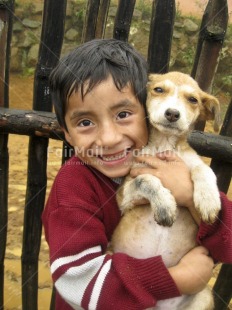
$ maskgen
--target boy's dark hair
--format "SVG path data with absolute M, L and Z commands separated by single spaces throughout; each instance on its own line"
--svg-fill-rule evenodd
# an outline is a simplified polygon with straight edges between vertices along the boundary
M 67 129 L 65 122 L 66 105 L 71 94 L 75 91 L 81 91 L 82 98 L 96 86 L 106 79 L 111 75 L 118 90 L 120 90 L 128 84 L 130 85 L 134 94 L 145 107 L 146 95 L 147 71 L 147 64 L 145 60 L 132 46 L 125 42 L 113 39 L 94 39 L 78 47 L 60 60 L 58 64 L 51 73 L 50 78 L 50 88 L 53 102 L 58 121 L 61 127 Z M 88 80 L 87 88 L 83 85 Z

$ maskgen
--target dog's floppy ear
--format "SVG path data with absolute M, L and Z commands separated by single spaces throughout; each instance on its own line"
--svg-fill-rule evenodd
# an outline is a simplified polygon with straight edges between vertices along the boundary
M 162 75 L 158 74 L 152 73 L 148 75 L 148 85 L 153 82 L 157 81 L 157 79 Z
M 220 121 L 221 123 L 220 116 L 220 106 L 219 102 L 217 98 L 207 93 L 203 92 L 201 94 L 202 105 L 202 109 L 199 117 L 205 120 L 214 120 L 214 131 L 219 131 Z
M 148 75 L 148 81 L 146 86 L 148 91 L 149 91 L 152 84 L 156 83 L 158 79 L 159 79 L 161 75 L 159 74 L 152 73 Z

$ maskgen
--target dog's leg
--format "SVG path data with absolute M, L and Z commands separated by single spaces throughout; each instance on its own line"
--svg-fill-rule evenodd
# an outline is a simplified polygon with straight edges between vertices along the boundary
M 144 198 L 148 199 L 151 205 L 151 207 L 154 213 L 154 217 L 157 223 L 164 226 L 171 226 L 176 218 L 176 201 L 171 193 L 168 189 L 164 188 L 160 180 L 156 177 L 148 174 L 144 174 L 139 176 L 135 178 L 135 185 L 138 191 L 140 191 L 144 196 Z
M 191 170 L 191 174 L 194 185 L 194 203 L 196 208 L 200 214 L 203 221 L 207 223 L 212 223 L 215 221 L 218 214 L 221 208 L 221 205 L 219 193 L 216 181 L 216 177 L 211 168 L 204 164 L 195 167 Z
M 132 179 L 128 182 L 122 187 L 120 195 L 122 197 L 118 201 L 120 208 L 124 212 L 134 206 L 134 202 L 139 199 L 144 198 L 148 200 L 154 213 L 154 217 L 157 223 L 164 226 L 171 226 L 175 220 L 176 216 L 176 202 L 170 191 L 168 189 L 164 188 L 160 180 L 154 176 L 147 174 L 143 175 L 139 175 L 134 179 Z
M 136 191 L 135 183 L 135 179 L 130 178 L 132 177 L 127 177 L 122 185 L 122 186 L 119 187 L 117 194 L 117 201 L 119 208 L 123 214 L 126 212 L 130 210 L 137 205 L 138 205 L 137 201 L 139 201 L 145 197 L 139 193 L 141 192 Z

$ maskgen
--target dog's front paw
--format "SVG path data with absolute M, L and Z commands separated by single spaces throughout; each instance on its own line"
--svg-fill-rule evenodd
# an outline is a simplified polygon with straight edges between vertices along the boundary
M 204 164 L 199 164 L 192 169 L 191 174 L 192 180 L 194 184 L 194 191 L 193 195 L 195 207 L 199 213 L 199 214 L 204 222 L 209 224 L 214 223 L 216 219 L 221 208 L 221 204 L 219 192 L 218 190 L 216 177 L 211 168 Z
M 221 209 L 221 203 L 219 194 L 217 190 L 212 192 L 213 191 L 207 191 L 201 190 L 203 191 L 194 194 L 194 199 L 195 207 L 199 213 L 203 222 L 210 224 L 214 223 L 218 216 L 218 214 Z
M 176 202 L 173 196 L 169 190 L 163 187 L 159 189 L 159 192 L 157 196 L 156 194 L 156 200 L 155 198 L 153 202 L 152 200 L 151 206 L 154 211 L 154 217 L 157 223 L 160 225 L 169 227 L 172 226 L 176 219 L 176 215 L 177 207 Z
M 140 193 L 144 197 L 149 200 L 152 209 L 154 213 L 154 218 L 157 223 L 163 226 L 172 226 L 176 218 L 176 202 L 170 191 L 168 189 L 164 188 L 162 184 L 159 179 L 153 176 L 149 175 L 141 175 L 135 178 L 135 185 Z

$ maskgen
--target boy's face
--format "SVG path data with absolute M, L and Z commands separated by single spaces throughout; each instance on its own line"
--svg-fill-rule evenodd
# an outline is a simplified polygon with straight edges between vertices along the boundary
M 68 129 L 65 133 L 66 140 L 74 147 L 76 156 L 108 177 L 112 178 L 124 176 L 129 172 L 133 155 L 136 151 L 146 145 L 148 140 L 148 133 L 146 123 L 146 115 L 143 107 L 133 94 L 131 87 L 127 86 L 120 91 L 116 88 L 111 77 L 98 85 L 82 99 L 79 91 L 75 92 L 70 96 L 65 117 L 66 124 Z

